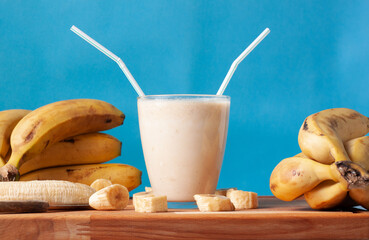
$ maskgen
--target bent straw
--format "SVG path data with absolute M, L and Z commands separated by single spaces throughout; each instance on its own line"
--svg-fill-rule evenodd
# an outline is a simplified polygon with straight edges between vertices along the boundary
M 125 75 L 128 79 L 135 90 L 140 97 L 145 96 L 145 95 L 132 75 L 122 60 L 114 54 L 97 42 L 82 31 L 73 25 L 70 29 L 72 31 L 103 53 L 117 63 Z
M 232 64 L 216 95 L 222 95 L 224 92 L 230 80 L 239 64 L 261 41 L 267 36 L 270 32 L 269 28 L 267 28 L 247 47 L 241 54 Z

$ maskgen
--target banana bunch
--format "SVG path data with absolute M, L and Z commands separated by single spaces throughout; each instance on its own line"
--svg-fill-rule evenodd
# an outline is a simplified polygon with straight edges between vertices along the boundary
M 122 125 L 125 118 L 124 114 L 114 106 L 104 101 L 89 99 L 73 99 L 52 103 L 41 107 L 33 111 L 23 110 L 8 110 L 0 112 L 0 181 L 23 180 L 64 180 L 82 183 L 89 185 L 98 178 L 103 178 L 111 180 L 113 184 L 117 183 L 126 186 L 130 191 L 141 184 L 141 172 L 133 166 L 122 164 L 101 164 L 121 155 L 121 142 L 113 136 L 99 132 Z
M 344 108 L 337 108 L 322 111 L 309 116 L 305 120 L 300 129 L 298 137 L 298 142 L 302 152 L 293 157 L 287 158 L 281 161 L 274 169 L 270 178 L 270 188 L 273 194 L 278 198 L 285 201 L 291 201 L 304 194 L 305 199 L 311 208 L 316 209 L 327 209 L 339 206 L 350 206 L 358 204 L 369 210 L 369 137 L 365 136 L 369 131 L 369 118 L 353 110 Z

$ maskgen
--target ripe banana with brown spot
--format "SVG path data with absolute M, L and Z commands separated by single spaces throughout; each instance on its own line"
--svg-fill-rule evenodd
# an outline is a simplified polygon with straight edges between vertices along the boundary
M 82 165 L 78 165 L 57 167 L 43 169 L 31 172 L 20 177 L 20 181 L 39 180 L 62 180 L 86 184 L 87 185 L 91 185 L 95 180 L 100 179 L 106 179 L 110 180 L 114 184 L 120 184 L 126 187 L 130 191 L 137 187 L 141 184 L 141 171 L 134 167 L 129 165 L 123 164 L 86 164 Z
M 5 159 L 7 154 L 8 154 L 10 147 L 10 137 L 13 130 L 17 123 L 26 115 L 30 112 L 32 111 L 29 110 L 17 109 L 14 109 L 10 110 L 0 111 L 0 166 L 2 166 L 6 163 Z
M 369 173 L 369 136 L 365 136 L 359 138 L 353 139 L 345 143 L 345 147 L 352 161 L 357 164 L 363 168 Z M 357 203 L 369 210 L 369 182 L 366 186 L 362 187 L 351 188 L 349 192 L 349 196 Z M 365 176 L 368 174 L 359 169 L 358 172 Z
M 343 205 L 348 193 L 351 199 L 353 199 L 357 204 L 361 205 L 369 210 L 369 173 L 363 168 L 361 166 L 350 161 L 344 161 L 332 164 L 331 166 L 336 166 L 339 173 L 344 182 L 340 181 L 336 182 L 332 181 L 325 181 L 320 184 L 316 187 L 309 191 L 304 194 L 305 199 L 310 206 L 315 209 L 325 209 Z
M 351 198 L 357 203 L 369 209 L 369 174 L 363 166 L 365 166 L 369 160 L 369 141 L 367 141 L 368 137 L 361 137 L 359 138 L 353 139 L 345 143 L 349 156 L 353 162 L 347 161 L 334 163 L 329 166 L 332 169 L 336 168 L 335 173 L 339 172 L 340 177 L 335 177 L 340 181 L 325 180 L 311 190 L 304 193 L 305 199 L 311 208 L 316 209 L 328 209 L 334 207 L 343 205 L 348 198 L 347 197 L 348 190 Z M 308 158 L 304 153 L 300 153 L 295 156 L 296 157 Z M 314 162 L 313 160 L 309 159 L 309 160 Z
M 299 157 L 292 157 L 282 160 L 274 169 L 270 178 L 270 188 L 273 194 L 278 198 L 285 201 L 290 201 L 295 199 L 305 193 L 312 190 L 322 182 L 326 180 L 331 180 L 345 184 L 335 165 L 326 165 L 307 158 Z
M 365 169 L 369 172 L 369 139 L 368 135 L 363 137 L 357 138 L 349 141 L 345 143 L 345 147 L 352 161 Z M 352 188 L 349 192 L 349 196 L 357 203 L 369 210 L 369 183 L 367 186 L 359 188 Z
M 68 100 L 52 103 L 39 108 L 33 111 L 20 120 L 12 132 L 10 141 L 12 152 L 10 159 L 0 170 L 0 179 L 4 181 L 15 180 L 19 177 L 18 170 L 21 165 L 53 144 L 67 138 L 81 134 L 106 130 L 122 125 L 125 117 L 123 113 L 112 105 L 104 101 L 89 99 L 75 99 L 73 100 Z
M 347 187 L 347 183 L 343 183 L 339 181 L 338 182 L 330 180 L 325 180 L 311 190 L 304 193 L 304 198 L 311 208 L 316 209 L 327 209 L 335 207 L 343 202 L 347 198 L 347 194 L 348 190 Z M 300 153 L 294 156 L 299 157 L 306 158 L 310 160 L 304 153 Z
M 343 143 L 349 140 L 366 135 L 369 131 L 369 118 L 353 110 L 345 108 L 335 108 L 326 110 L 313 114 L 306 118 L 299 131 L 298 142 L 303 153 L 310 158 L 322 163 L 329 164 L 339 161 L 345 161 L 350 160 Z
M 364 189 L 369 185 L 369 172 L 360 165 L 355 163 L 351 161 L 342 161 L 335 163 L 335 164 L 342 177 L 348 184 L 348 188 L 351 189 L 361 188 Z
M 19 170 L 21 176 L 29 172 L 40 169 L 51 167 L 71 165 L 90 164 L 107 162 L 121 155 L 121 142 L 113 136 L 102 133 L 88 133 L 69 138 L 54 144 L 40 153 L 22 164 Z

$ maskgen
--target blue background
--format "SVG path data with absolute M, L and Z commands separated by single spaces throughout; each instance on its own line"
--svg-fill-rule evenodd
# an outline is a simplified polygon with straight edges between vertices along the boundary
M 141 147 L 137 115 L 136 94 L 116 64 L 69 30 L 71 26 L 75 25 L 122 58 L 146 94 L 192 93 L 215 94 L 234 59 L 268 26 L 272 32 L 239 66 L 224 94 L 231 96 L 231 112 L 227 146 L 218 187 L 234 187 L 257 192 L 261 195 L 270 195 L 269 176 L 274 167 L 280 160 L 298 153 L 297 133 L 304 118 L 311 114 L 327 108 L 340 107 L 352 108 L 369 116 L 368 98 L 369 56 L 369 1 L 259 1 L 35 1 L 0 0 L 0 110 L 18 108 L 33 109 L 55 101 L 76 98 L 92 98 L 105 100 L 120 108 L 126 115 L 124 126 L 108 131 L 123 142 L 122 156 L 113 161 L 134 165 L 143 171 L 143 184 L 135 191 L 142 191 L 144 186 L 149 185 Z

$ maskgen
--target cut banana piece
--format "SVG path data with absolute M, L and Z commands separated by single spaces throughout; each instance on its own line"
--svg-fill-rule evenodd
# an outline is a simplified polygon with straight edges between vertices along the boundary
M 234 206 L 236 210 L 249 209 L 257 208 L 258 207 L 258 203 L 257 194 L 253 192 L 249 192 L 240 190 L 232 190 L 227 192 L 227 196 L 230 200 Z
M 14 182 L 0 182 L 0 201 L 30 200 L 34 200 L 47 201 L 52 208 L 52 206 L 73 205 L 87 205 L 89 201 L 89 197 L 96 191 L 87 185 L 65 181 L 47 180 L 49 181 L 36 181 Z
M 144 197 L 156 196 L 150 191 L 146 191 L 148 192 L 140 192 L 133 194 L 132 199 L 133 206 L 135 207 L 136 210 L 136 199 Z
M 195 198 L 198 207 L 201 212 L 205 212 L 224 211 L 232 211 L 235 209 L 229 198 L 221 195 L 209 194 L 197 194 L 195 195 L 194 196 L 194 200 Z
M 145 192 L 152 192 L 152 187 L 145 187 Z
M 237 190 L 237 188 L 225 188 L 221 189 L 217 189 L 215 192 L 215 195 L 219 195 L 226 196 L 228 191 L 235 190 Z
M 168 211 L 167 202 L 167 197 L 165 196 L 156 196 L 151 192 L 141 192 L 139 193 L 133 194 L 133 204 L 136 212 L 154 213 L 155 212 L 164 212 Z
M 114 184 L 112 185 L 101 189 L 93 194 L 89 199 L 89 205 L 93 208 L 97 210 L 120 210 L 124 209 L 127 205 L 129 200 L 129 193 L 127 188 L 122 185 L 118 184 Z
M 112 182 L 110 180 L 106 179 L 96 179 L 90 186 L 97 191 L 101 190 L 102 189 L 111 185 L 112 185 Z

